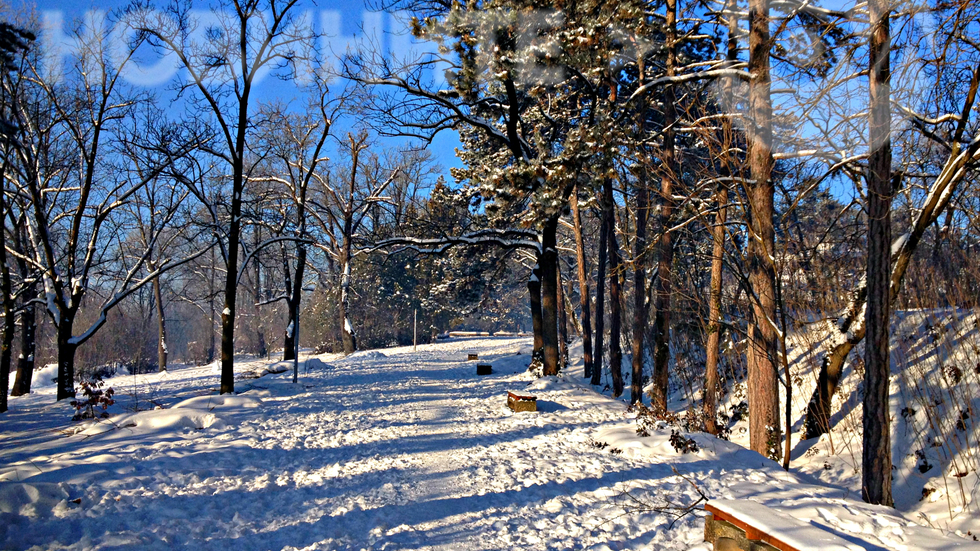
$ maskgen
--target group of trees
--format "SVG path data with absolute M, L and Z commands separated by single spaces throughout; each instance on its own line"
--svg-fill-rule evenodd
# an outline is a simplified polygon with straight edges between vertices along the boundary
M 464 167 L 453 172 L 465 195 L 487 214 L 485 228 L 460 236 L 405 236 L 380 243 L 430 253 L 476 242 L 529 250 L 536 260 L 527 287 L 544 374 L 557 374 L 562 362 L 562 315 L 573 310 L 562 289 L 562 250 L 575 251 L 585 367 L 594 384 L 608 368 L 615 396 L 624 392 L 621 341 L 631 345 L 630 402 L 640 402 L 645 384 L 655 411 L 665 411 L 670 387 L 671 336 L 695 328 L 705 346 L 704 428 L 715 433 L 721 333 L 738 342 L 746 367 L 751 449 L 788 463 L 790 410 L 779 406 L 780 388 L 789 404 L 792 390 L 785 339 L 792 324 L 823 323 L 827 332 L 818 384 L 806 416 L 806 437 L 816 437 L 830 428 L 830 403 L 849 352 L 867 335 L 864 362 L 864 498 L 873 503 L 891 503 L 888 389 L 890 309 L 900 297 L 904 276 L 922 240 L 934 233 L 934 250 L 975 239 L 975 213 L 967 206 L 980 157 L 976 96 L 980 46 L 968 37 L 978 29 L 976 6 L 966 2 L 905 3 L 877 0 L 840 11 L 805 2 L 596 2 L 585 0 L 557 4 L 528 1 L 446 3 L 435 0 L 403 0 L 392 5 L 414 13 L 413 34 L 440 44 L 440 55 L 411 63 L 378 57 L 351 59 L 345 75 L 373 90 L 371 111 L 380 131 L 429 139 L 444 128 L 460 130 Z M 433 86 L 429 65 L 446 67 L 447 88 Z M 973 306 L 974 289 L 948 301 Z M 605 347 L 605 316 L 609 316 L 608 365 Z
M 233 362 L 235 350 L 267 355 L 273 342 L 287 360 L 295 358 L 301 327 L 310 331 L 309 344 L 351 352 L 356 348 L 355 328 L 369 326 L 364 344 L 378 346 L 405 339 L 407 312 L 424 305 L 423 323 L 447 325 L 493 294 L 492 286 L 474 284 L 456 301 L 438 286 L 439 273 L 455 261 L 418 261 L 409 275 L 393 262 L 367 258 L 365 243 L 427 219 L 438 168 L 429 153 L 404 141 L 389 146 L 354 122 L 361 115 L 353 86 L 328 87 L 329 74 L 317 72 L 300 84 L 281 84 L 300 98 L 288 103 L 275 94 L 267 101 L 256 101 L 258 80 L 269 71 L 288 77 L 302 64 L 319 60 L 315 30 L 300 24 L 296 2 L 250 2 L 202 21 L 184 5 L 157 12 L 133 7 L 111 15 L 108 21 L 80 20 L 69 33 L 77 52 L 60 67 L 40 46 L 31 14 L 16 14 L 4 28 L 1 111 L 3 124 L 2 256 L 4 309 L 2 384 L 7 389 L 15 340 L 22 346 L 12 394 L 29 393 L 36 358 L 58 361 L 58 400 L 73 396 L 78 357 L 86 373 L 120 362 L 131 370 L 164 369 L 174 357 L 209 362 L 220 355 L 222 393 L 234 390 Z M 184 72 L 162 98 L 126 82 L 137 55 L 175 56 Z M 469 210 L 448 205 L 438 214 L 441 223 L 468 224 Z M 381 307 L 397 309 L 401 323 L 391 327 Z M 306 300 L 318 312 L 315 321 L 299 315 Z M 126 27 L 132 39 L 120 45 L 118 27 Z M 374 304 L 371 312 L 351 313 Z
M 571 2 L 398 0 L 378 7 L 412 14 L 411 33 L 438 46 L 437 54 L 368 49 L 342 54 L 333 88 L 317 69 L 288 85 L 304 102 L 258 101 L 257 82 L 266 71 L 289 77 L 335 53 L 320 51 L 314 26 L 304 24 L 297 0 L 253 0 L 216 11 L 205 34 L 185 4 L 154 12 L 133 8 L 117 16 L 134 30 L 125 56 L 96 27 L 76 27 L 81 52 L 69 69 L 54 75 L 41 69 L 28 19 L 4 30 L 2 202 L 4 329 L 0 379 L 9 373 L 16 326 L 23 351 L 14 392 L 29 391 L 38 306 L 47 314 L 59 364 L 58 399 L 72 395 L 76 350 L 123 310 L 139 306 L 139 319 L 156 319 L 157 366 L 163 370 L 176 341 L 166 306 L 206 321 L 208 362 L 215 351 L 213 327 L 220 325 L 221 392 L 234 391 L 233 355 L 246 339 L 257 354 L 268 350 L 268 318 L 278 321 L 284 358 L 295 358 L 300 329 L 343 352 L 400 339 L 420 306 L 427 326 L 443 327 L 475 312 L 516 325 L 528 310 L 542 374 L 556 375 L 567 360 L 569 332 L 582 336 L 586 376 L 599 385 L 607 376 L 616 397 L 624 393 L 623 344 L 629 349 L 629 401 L 636 404 L 647 391 L 654 411 L 666 412 L 671 385 L 683 384 L 678 342 L 697 342 L 705 430 L 718 433 L 717 410 L 727 368 L 745 367 L 751 449 L 788 463 L 789 404 L 793 383 L 787 359 L 787 333 L 801 323 L 826 325 L 818 383 L 806 416 L 807 438 L 830 429 L 830 403 L 850 352 L 864 337 L 864 492 L 869 502 L 890 503 L 888 323 L 910 267 L 937 268 L 939 253 L 922 255 L 923 247 L 963 251 L 976 248 L 975 184 L 980 151 L 976 97 L 980 73 L 979 8 L 966 0 L 920 4 L 872 2 L 836 11 L 809 2 L 640 0 Z M 169 100 L 180 116 L 168 117 L 159 98 L 124 85 L 118 76 L 141 50 L 176 56 L 183 71 Z M 425 151 L 383 143 L 427 142 L 448 129 L 459 133 L 461 165 L 446 185 Z M 943 267 L 947 281 L 970 287 L 949 302 L 976 306 L 969 253 Z M 501 285 L 525 290 L 524 302 L 491 306 Z

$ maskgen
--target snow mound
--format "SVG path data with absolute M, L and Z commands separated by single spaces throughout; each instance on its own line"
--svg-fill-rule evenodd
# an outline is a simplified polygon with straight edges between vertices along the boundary
M 59 484 L 53 483 L 38 483 L 0 482 L 0 521 L 6 524 L 9 519 L 3 518 L 9 515 L 17 515 L 30 518 L 36 518 L 49 516 L 51 512 L 67 507 L 68 492 Z
M 387 355 L 379 351 L 375 350 L 369 350 L 365 351 L 356 352 L 348 356 L 347 358 L 353 360 L 353 359 L 362 360 L 370 360 L 387 358 Z
M 239 408 L 258 408 L 263 404 L 262 400 L 253 396 L 220 395 L 216 396 L 200 396 L 184 400 L 168 409 L 160 409 L 116 416 L 109 419 L 96 422 L 79 433 L 85 436 L 93 436 L 103 434 L 118 429 L 126 429 L 143 434 L 169 432 L 185 429 L 201 430 L 210 428 L 223 430 L 228 424 L 216 411 L 223 413 L 230 413 Z
M 684 437 L 694 440 L 698 447 L 698 452 L 680 453 L 670 441 L 671 430 L 668 426 L 659 431 L 651 432 L 649 436 L 638 436 L 635 424 L 620 425 L 599 429 L 594 436 L 594 440 L 608 444 L 612 448 L 622 450 L 623 455 L 628 458 L 662 460 L 669 457 L 672 462 L 692 462 L 706 459 L 717 460 L 745 451 L 743 447 L 705 433 L 683 433 Z
M 46 364 L 43 368 L 37 369 L 33 372 L 31 383 L 31 388 L 32 392 L 40 389 L 51 388 L 56 388 L 57 384 L 57 363 L 53 364 Z M 15 381 L 14 370 L 12 369 L 9 381 L 10 388 L 12 388 Z
M 315 371 L 323 371 L 332 370 L 333 366 L 330 365 L 317 358 L 310 358 L 305 361 L 304 366 L 305 370 L 307 373 Z
M 270 374 L 278 374 L 293 370 L 293 361 L 280 361 L 270 364 L 261 366 L 255 369 L 250 372 L 250 377 L 257 378 Z
M 216 408 L 232 408 L 237 407 L 252 408 L 262 406 L 262 400 L 254 397 L 235 395 L 218 395 L 216 396 L 201 396 L 184 400 L 172 406 L 172 409 L 184 408 L 185 409 L 199 409 L 212 410 Z
M 226 426 L 223 420 L 213 413 L 198 409 L 164 409 L 147 411 L 119 416 L 112 419 L 99 422 L 93 424 L 80 433 L 84 436 L 94 436 L 103 434 L 116 429 L 131 429 L 142 434 L 161 432 L 170 432 L 180 429 L 189 429 L 202 430 L 208 428 L 222 428 Z

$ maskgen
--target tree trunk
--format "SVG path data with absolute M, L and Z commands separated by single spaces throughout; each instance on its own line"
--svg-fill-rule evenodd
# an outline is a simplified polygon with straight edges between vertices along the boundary
M 2 293 L 3 323 L 2 337 L 0 337 L 0 413 L 6 412 L 8 408 L 8 393 L 12 354 L 12 346 L 15 330 L 14 300 L 9 267 L 7 260 L 6 247 L 6 232 L 4 227 L 0 224 L 0 293 Z M 1 187 L 5 185 L 4 178 L 4 170 L 0 168 L 0 217 L 5 215 L 6 208 L 4 199 L 6 190 Z
M 215 353 L 216 349 L 215 342 L 215 333 L 214 331 L 216 319 L 216 310 L 214 306 L 214 299 L 212 298 L 209 302 L 210 309 L 209 326 L 209 345 L 207 353 L 207 363 L 209 364 L 215 361 Z
M 576 244 L 577 266 L 577 272 L 580 295 L 581 319 L 583 347 L 583 353 L 584 373 L 585 377 L 591 377 L 593 361 L 592 356 L 592 330 L 590 306 L 590 292 L 588 280 L 588 270 L 585 249 L 581 215 L 578 203 L 577 188 L 570 196 L 571 207 L 573 216 Z
M 548 376 L 558 375 L 559 371 L 558 305 L 558 276 L 557 229 L 559 216 L 554 215 L 544 224 L 542 240 L 541 275 L 542 310 L 544 362 L 543 375 Z
M 11 395 L 16 396 L 29 394 L 31 389 L 35 360 L 36 324 L 35 307 L 31 301 L 37 297 L 37 285 L 32 282 L 28 286 L 23 296 L 24 303 L 20 314 L 21 334 L 21 351 L 19 355 L 16 377 Z M 22 282 L 30 279 L 30 268 L 24 258 L 25 252 L 30 245 L 26 233 L 26 219 L 22 217 L 18 220 L 14 245 L 19 255 L 15 258 Z
M 215 298 L 216 294 L 215 281 L 215 259 L 213 249 L 210 254 L 211 268 L 209 271 L 209 294 L 208 298 L 209 312 L 209 345 L 207 353 L 206 363 L 210 364 L 215 361 L 215 353 L 216 349 L 215 344 L 215 315 L 216 311 L 215 306 Z
M 233 184 L 227 248 L 227 261 L 224 299 L 225 303 L 221 315 L 221 361 L 220 394 L 234 393 L 234 359 L 235 321 L 236 317 L 239 263 L 239 253 L 241 234 L 242 196 L 244 189 L 244 167 L 245 135 L 248 119 L 248 99 L 249 89 L 246 88 L 243 97 L 239 99 L 238 120 L 239 125 L 237 130 L 235 148 L 233 152 Z
M 167 343 L 165 310 L 163 305 L 161 285 L 159 275 L 152 282 L 158 321 L 158 370 L 162 372 L 167 370 L 168 356 L 168 347 Z M 155 264 L 149 262 L 148 266 L 151 271 L 155 271 Z
M 772 153 L 772 116 L 770 66 L 769 0 L 749 0 L 749 73 L 754 75 L 749 84 L 749 104 L 747 125 L 748 141 L 748 161 L 752 182 L 745 185 L 749 204 L 748 267 L 754 314 L 749 330 L 748 387 L 750 426 L 750 448 L 768 457 L 780 458 L 781 448 L 777 366 L 778 346 L 774 324 L 776 319 L 774 248 L 774 186 L 770 176 L 774 163 Z
M 8 394 L 12 355 L 12 347 L 15 330 L 15 317 L 9 268 L 6 261 L 5 246 L 0 239 L 0 269 L 2 282 L 3 304 L 4 313 L 3 318 L 4 327 L 2 333 L 2 341 L 0 341 L 0 413 L 6 412 L 8 407 Z M 0 212 L 2 212 L 2 201 L 0 201 Z
M 623 394 L 624 386 L 622 374 L 621 327 L 621 312 L 622 306 L 621 297 L 619 248 L 615 232 L 615 214 L 613 210 L 609 217 L 607 229 L 610 283 L 610 371 L 613 382 L 613 396 L 618 397 Z M 603 199 L 614 209 L 612 182 L 608 180 L 604 192 L 607 196 Z
M 539 264 L 536 264 L 527 283 L 529 294 L 533 333 L 533 356 L 543 358 L 543 322 L 542 318 L 540 270 Z
M 301 303 L 302 285 L 305 269 L 307 253 L 305 245 L 298 245 L 297 259 L 297 263 L 292 284 L 291 295 L 287 302 L 289 325 L 285 333 L 283 359 L 285 361 L 291 361 L 296 359 L 297 355 L 299 331 L 299 322 Z
M 606 270 L 608 249 L 608 231 L 612 205 L 607 204 L 604 191 L 600 196 L 601 213 L 598 260 L 597 267 L 596 316 L 595 338 L 591 380 L 591 385 L 600 385 L 604 354 L 604 342 L 605 302 Z
M 568 357 L 568 312 L 566 299 L 561 271 L 561 265 L 560 260 L 556 262 L 556 288 L 558 307 L 558 325 L 559 357 L 559 371 L 563 370 L 567 365 Z
M 288 323 L 284 333 L 283 356 L 282 361 L 292 361 L 296 359 L 295 352 L 295 342 L 293 336 L 295 330 L 294 321 L 297 316 L 297 306 L 291 297 L 286 300 L 287 306 L 287 317 Z
M 706 352 L 706 381 L 704 399 L 704 416 L 706 425 L 705 430 L 712 434 L 718 434 L 717 415 L 717 408 L 719 377 L 718 367 L 720 354 L 721 312 L 723 265 L 724 255 L 725 226 L 727 215 L 728 190 L 723 187 L 718 191 L 717 200 L 719 207 L 715 217 L 715 224 L 712 230 L 713 243 L 709 300 L 708 338 Z
M 78 346 L 71 341 L 73 329 L 73 321 L 64 316 L 57 327 L 58 370 L 57 401 L 75 396 L 74 380 L 75 374 L 74 365 L 75 353 Z
M 889 336 L 890 306 L 890 271 L 891 223 L 890 214 L 892 197 L 890 127 L 890 56 L 889 11 L 887 3 L 881 0 L 869 0 L 869 17 L 872 27 L 869 46 L 869 116 L 868 209 L 867 300 L 866 324 L 868 335 L 865 351 L 863 418 L 862 495 L 866 502 L 892 506 L 889 388 L 890 363 Z
M 642 403 L 642 393 L 644 354 L 644 338 L 646 331 L 648 315 L 648 307 L 645 294 L 646 286 L 646 231 L 648 211 L 648 191 L 645 181 L 639 181 L 636 193 L 636 222 L 634 246 L 634 302 L 632 335 L 631 382 L 630 404 Z
M 235 304 L 237 297 L 237 285 L 235 281 L 237 272 L 238 259 L 237 257 L 239 225 L 232 220 L 232 230 L 229 236 L 229 247 L 228 276 L 226 280 L 224 308 L 221 314 L 221 361 L 220 394 L 234 393 L 234 351 L 235 313 Z
M 30 393 L 35 362 L 35 350 L 36 328 L 35 310 L 33 305 L 25 305 L 20 315 L 21 333 L 21 351 L 19 355 L 16 375 L 13 389 L 11 393 L 12 396 L 26 395 Z M 32 299 L 36 293 L 30 292 L 25 295 L 26 300 Z
M 340 311 L 343 353 L 347 355 L 351 354 L 357 350 L 356 334 L 349 318 L 349 292 L 351 277 L 351 271 L 349 255 L 345 255 L 342 265 L 343 269 L 341 284 L 341 294 Z
M 727 219 L 728 189 L 723 183 L 716 193 L 717 212 L 711 232 L 713 240 L 709 305 L 708 337 L 706 352 L 706 381 L 704 399 L 704 408 L 705 430 L 712 434 L 718 434 L 717 411 L 719 384 L 719 372 L 722 298 L 725 231 Z M 726 0 L 728 37 L 726 62 L 733 64 L 738 61 L 738 19 L 735 13 L 737 5 L 736 0 Z M 734 160 L 729 153 L 734 141 L 733 122 L 729 116 L 722 120 L 722 133 L 720 140 L 722 147 L 722 174 L 729 175 L 733 172 L 731 168 Z M 731 110 L 734 103 L 734 77 L 723 79 L 722 102 L 723 109 Z
M 262 266 L 259 253 L 256 253 L 253 258 L 255 269 L 255 279 L 254 283 L 252 312 L 254 321 L 256 342 L 254 343 L 256 356 L 261 357 L 267 357 L 268 353 L 260 304 L 264 299 L 262 280 Z M 253 241 L 253 250 L 257 250 L 261 243 L 261 236 L 258 228 L 255 229 Z
M 669 374 L 672 274 L 674 250 L 673 235 L 668 232 L 673 214 L 673 203 L 674 183 L 679 177 L 679 168 L 676 161 L 675 134 L 673 127 L 677 118 L 675 107 L 675 91 L 673 85 L 667 85 L 664 90 L 664 121 L 662 161 L 660 220 L 659 226 L 661 233 L 658 245 L 658 263 L 654 305 L 655 313 L 653 332 L 654 336 L 654 358 L 652 404 L 656 409 L 666 412 L 669 380 Z M 677 0 L 666 0 L 666 34 L 665 38 L 667 50 L 666 75 L 671 78 L 676 74 L 677 58 Z

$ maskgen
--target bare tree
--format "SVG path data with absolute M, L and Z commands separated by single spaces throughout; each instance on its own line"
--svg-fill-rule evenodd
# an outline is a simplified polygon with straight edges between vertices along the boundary
M 221 246 L 227 269 L 225 276 L 224 305 L 221 315 L 221 394 L 234 392 L 234 351 L 235 325 L 240 266 L 239 257 L 242 246 L 242 197 L 247 179 L 246 161 L 255 88 L 264 71 L 309 59 L 313 40 L 311 26 L 302 24 L 296 12 L 297 0 L 250 0 L 235 3 L 230 10 L 212 10 L 213 20 L 225 40 L 210 40 L 216 33 L 200 26 L 206 24 L 194 18 L 189 5 L 174 5 L 165 16 L 137 21 L 136 27 L 149 35 L 156 47 L 174 52 L 189 75 L 189 80 L 180 84 L 181 92 L 194 92 L 197 106 L 217 125 L 219 137 L 210 152 L 231 168 L 230 206 L 222 227 L 223 238 Z
M 106 323 L 106 313 L 161 272 L 173 267 L 180 262 L 162 262 L 156 272 L 140 279 L 139 274 L 146 263 L 148 251 L 127 259 L 119 247 L 110 246 L 112 236 L 122 223 L 123 207 L 150 181 L 166 172 L 198 143 L 197 138 L 174 126 L 162 141 L 134 141 L 120 122 L 131 115 L 136 105 L 144 99 L 124 88 L 119 77 L 128 57 L 119 62 L 107 51 L 108 37 L 94 29 L 77 28 L 75 35 L 82 52 L 58 85 L 46 79 L 32 60 L 24 70 L 30 80 L 15 98 L 13 113 L 18 126 L 17 170 L 6 175 L 15 192 L 29 203 L 28 231 L 32 244 L 22 258 L 41 274 L 45 290 L 45 305 L 56 328 L 58 348 L 58 400 L 73 396 L 75 350 Z M 91 287 L 93 277 L 104 282 L 111 272 L 111 285 L 99 307 L 97 320 L 80 334 L 75 333 L 75 321 L 84 297 Z M 134 173 L 111 154 L 110 146 L 139 153 L 140 172 Z M 72 153 L 64 156 L 70 170 L 44 168 L 56 147 Z M 52 115 L 38 118 L 36 107 L 43 103 Z M 118 169 L 132 178 L 110 178 Z
M 308 106 L 305 114 L 292 114 L 283 106 L 268 107 L 264 118 L 262 143 L 269 151 L 270 175 L 258 178 L 277 182 L 288 197 L 281 208 L 281 223 L 276 234 L 292 233 L 295 237 L 295 263 L 292 267 L 287 254 L 288 246 L 282 242 L 284 288 L 262 303 L 284 300 L 287 305 L 287 326 L 284 333 L 283 361 L 296 360 L 299 343 L 299 322 L 308 250 L 308 200 L 310 185 L 316 176 L 319 165 L 326 160 L 322 155 L 322 150 L 339 109 L 343 102 L 339 100 L 328 100 L 327 89 L 323 87 Z

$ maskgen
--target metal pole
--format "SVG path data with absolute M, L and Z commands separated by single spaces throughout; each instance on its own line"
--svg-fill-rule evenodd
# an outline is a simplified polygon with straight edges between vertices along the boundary
M 417 307 L 414 311 L 413 332 L 413 352 L 417 352 Z

